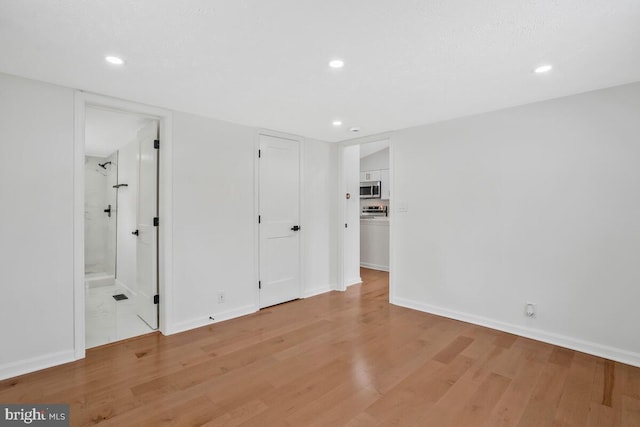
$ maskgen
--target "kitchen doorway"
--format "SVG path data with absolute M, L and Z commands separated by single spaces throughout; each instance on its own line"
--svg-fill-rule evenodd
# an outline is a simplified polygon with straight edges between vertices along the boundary
M 389 139 L 360 144 L 359 164 L 360 198 L 359 202 L 360 228 L 360 267 L 389 272 L 389 263 L 390 199 L 390 178 Z
M 341 162 L 341 214 L 342 221 L 339 254 L 339 288 L 344 291 L 349 286 L 362 282 L 360 275 L 361 268 L 387 272 L 392 271 L 392 242 L 393 204 L 391 196 L 393 192 L 392 171 L 393 149 L 388 138 L 368 138 L 368 139 L 343 143 L 340 154 Z

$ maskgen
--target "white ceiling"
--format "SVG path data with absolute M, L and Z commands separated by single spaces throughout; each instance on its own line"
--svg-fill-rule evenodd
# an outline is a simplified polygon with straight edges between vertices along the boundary
M 355 137 L 347 128 L 360 126 L 362 136 L 636 81 L 640 80 L 640 0 L 261 0 L 134 0 L 0 0 L 0 71 L 167 108 L 204 115 L 238 123 L 277 130 L 328 141 L 338 141 Z M 103 57 L 109 54 L 122 56 L 127 62 L 121 69 L 105 63 Z M 535 75 L 531 69 L 547 62 L 555 66 L 548 75 Z M 330 69 L 327 64 L 335 56 L 345 60 L 344 69 Z M 335 118 L 343 121 L 339 129 L 330 124 Z
M 106 157 L 118 150 L 131 141 L 136 137 L 138 130 L 142 128 L 151 119 L 130 114 L 125 114 L 112 111 L 94 108 L 87 108 L 85 118 L 85 154 L 93 156 Z

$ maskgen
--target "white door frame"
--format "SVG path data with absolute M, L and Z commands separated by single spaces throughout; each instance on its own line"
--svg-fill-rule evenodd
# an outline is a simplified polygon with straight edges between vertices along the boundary
M 260 279 L 260 231 L 258 221 L 258 216 L 260 215 L 259 198 L 260 182 L 258 153 L 260 146 L 260 136 L 262 135 L 296 141 L 299 143 L 299 211 L 298 216 L 301 229 L 299 244 L 299 298 L 303 298 L 305 286 L 304 265 L 303 261 L 304 257 L 305 228 L 304 223 L 303 207 L 305 202 L 304 197 L 304 161 L 304 139 L 297 136 L 276 131 L 264 129 L 260 129 L 255 133 L 254 150 L 254 225 L 254 273 L 256 286 L 255 301 L 255 311 L 260 311 L 260 290 L 258 286 Z
M 85 149 L 85 113 L 87 107 L 95 107 L 148 116 L 159 121 L 161 146 L 160 150 L 159 205 L 160 232 L 158 244 L 159 258 L 159 286 L 160 302 L 159 309 L 160 315 L 159 330 L 164 334 L 168 334 L 171 323 L 170 301 L 172 301 L 172 190 L 172 111 L 81 91 L 75 91 L 74 163 L 74 245 L 74 352 L 75 360 L 85 358 L 85 296 L 84 273 L 84 193 L 85 187 L 84 171 Z
M 389 156 L 390 190 L 391 194 L 395 194 L 394 163 L 394 154 L 395 150 L 391 133 L 386 133 L 343 141 L 339 143 L 338 158 L 338 211 L 338 230 L 337 291 L 346 291 L 347 286 L 344 275 L 344 238 L 345 236 L 344 225 L 347 221 L 346 216 L 344 199 L 346 191 L 346 184 L 343 172 L 344 151 L 345 147 L 364 144 L 384 140 L 389 140 Z M 389 299 L 392 304 L 395 300 L 395 234 L 393 225 L 395 215 L 391 214 L 389 218 L 390 233 L 389 250 L 390 257 L 389 262 Z M 395 198 L 391 197 L 389 201 L 389 212 L 395 212 Z

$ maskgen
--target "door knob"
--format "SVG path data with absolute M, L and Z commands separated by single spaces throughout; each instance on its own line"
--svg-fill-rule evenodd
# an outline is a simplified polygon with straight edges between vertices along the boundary
M 293 231 L 297 231 L 301 229 L 301 227 L 297 225 L 295 225 L 290 229 Z
M 136 236 L 139 236 L 139 230 L 136 230 L 131 233 L 132 234 Z

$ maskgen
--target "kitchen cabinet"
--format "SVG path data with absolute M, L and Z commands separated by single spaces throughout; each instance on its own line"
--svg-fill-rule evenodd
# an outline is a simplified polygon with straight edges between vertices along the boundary
M 362 267 L 385 271 L 389 271 L 389 222 L 387 218 L 377 218 L 375 219 L 361 219 L 360 224 L 360 253 L 361 257 L 360 264 Z
M 381 181 L 381 200 L 390 200 L 390 178 L 389 169 L 383 169 L 379 170 L 364 171 L 360 173 L 360 182 L 373 181 Z
M 360 173 L 360 180 L 361 182 L 370 181 L 380 181 L 381 179 L 381 171 L 379 170 L 373 170 L 369 171 L 364 171 Z
M 389 169 L 384 169 L 380 171 L 381 175 L 381 199 L 384 200 L 389 200 L 390 198 L 390 178 Z

